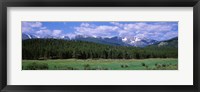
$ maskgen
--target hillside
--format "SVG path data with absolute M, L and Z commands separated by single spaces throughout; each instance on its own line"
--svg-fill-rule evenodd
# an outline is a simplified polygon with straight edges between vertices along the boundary
M 168 40 L 162 41 L 155 43 L 152 45 L 149 46 L 162 47 L 171 47 L 178 48 L 178 37 L 174 37 L 174 38 Z
M 41 38 L 39 38 L 33 35 L 28 34 L 24 34 L 23 32 L 22 36 L 22 40 L 33 39 L 50 39 L 48 38 L 57 39 L 68 40 L 83 41 L 92 42 L 96 43 L 109 45 L 116 46 L 128 46 L 141 47 L 145 47 L 153 44 L 159 42 L 157 41 L 152 39 L 144 38 L 132 37 L 134 36 L 126 37 L 121 37 L 117 36 L 109 37 L 97 37 L 82 35 L 77 35 L 73 38 L 67 37 L 69 36 L 56 37 L 48 36 Z
M 67 59 L 71 58 L 84 59 L 89 59 L 87 58 L 96 59 L 100 58 L 109 59 L 135 59 L 154 58 L 177 58 L 178 56 L 178 49 L 173 47 L 168 46 L 160 47 L 146 47 L 142 48 L 138 47 L 116 46 L 101 44 L 91 42 L 79 41 L 70 40 L 54 39 L 29 39 L 25 40 L 22 40 L 22 53 L 23 59 Z

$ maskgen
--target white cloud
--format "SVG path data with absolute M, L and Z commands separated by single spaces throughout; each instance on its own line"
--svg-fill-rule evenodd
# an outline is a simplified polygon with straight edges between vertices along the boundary
M 88 23 L 81 23 L 81 25 L 79 26 L 84 27 L 89 27 L 91 25 Z
M 33 35 L 35 35 L 41 38 L 44 37 L 59 37 L 63 35 L 62 32 L 64 31 L 60 30 L 51 30 L 44 26 L 43 25 L 41 22 L 22 22 L 22 32 L 25 33 L 29 33 Z
M 40 22 L 22 22 L 22 32 L 29 32 L 33 31 L 33 28 L 41 28 L 42 27 L 42 23 Z
M 53 29 L 52 34 L 54 37 L 58 37 L 63 34 L 61 34 L 62 32 L 62 30 L 54 30 Z
M 119 27 L 123 27 L 123 24 L 121 24 L 117 22 L 110 22 L 110 23 Z
M 126 36 L 133 37 L 148 38 L 158 40 L 170 39 L 170 38 L 178 36 L 177 27 L 178 26 L 177 23 L 158 22 L 151 23 L 147 22 L 141 22 L 125 23 L 111 22 L 109 23 L 113 25 L 97 25 L 99 26 L 92 24 L 94 25 L 87 23 L 82 23 L 79 27 L 75 27 L 75 34 L 83 35 L 96 36 L 106 37 L 119 36 L 123 37 Z
M 51 35 L 51 31 L 47 29 L 43 30 L 41 30 L 35 31 L 35 35 L 36 35 L 42 38 L 43 37 L 50 36 Z
M 34 34 L 42 38 L 43 37 L 51 37 L 49 38 L 54 37 L 58 37 L 58 38 L 62 36 L 63 36 L 62 31 L 63 30 L 54 30 L 44 29 L 46 30 L 41 30 L 35 31 L 35 33 Z
M 63 36 L 67 36 L 71 39 L 75 38 L 76 34 L 72 33 L 66 33 L 68 34 L 64 34 Z
M 35 22 L 33 23 L 29 23 L 31 27 L 42 27 L 42 23 L 40 22 Z
M 40 22 L 22 22 L 22 32 L 25 33 L 30 33 L 37 36 L 42 37 L 48 36 L 51 37 L 60 37 L 67 36 L 74 39 L 75 35 L 81 35 L 98 37 L 111 37 L 116 36 L 127 37 L 134 37 L 147 38 L 157 40 L 163 40 L 170 39 L 170 38 L 178 36 L 178 31 L 177 33 L 178 27 L 178 23 L 176 22 L 134 22 L 128 22 L 124 23 L 118 22 L 110 22 L 110 24 L 109 25 L 103 24 L 105 25 L 96 25 L 95 23 L 89 22 L 81 23 L 79 26 L 73 27 L 74 31 L 70 33 L 65 34 L 63 30 L 51 30 L 49 29 Z
M 117 30 L 120 28 L 116 26 L 111 26 L 105 25 L 97 26 L 91 25 L 87 23 L 83 23 L 78 27 L 73 28 L 76 30 L 75 33 L 75 34 L 80 35 L 96 36 L 106 37 L 111 36 L 114 36 L 112 35 L 117 34 Z

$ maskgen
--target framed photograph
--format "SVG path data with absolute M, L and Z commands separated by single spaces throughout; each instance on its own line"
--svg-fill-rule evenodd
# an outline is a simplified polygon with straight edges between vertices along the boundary
M 0 87 L 2 92 L 11 92 L 54 91 L 72 91 L 76 92 L 85 91 L 111 91 L 156 92 L 199 92 L 199 69 L 198 46 L 199 24 L 199 15 L 200 5 L 199 0 L 171 0 L 167 1 L 163 0 L 114 0 L 116 1 L 108 0 L 95 1 L 93 0 L 36 0 L 32 1 L 18 0 L 8 0 L 6 1 L 1 1 L 1 17 L 0 26 L 1 30 L 0 35 L 1 48 L 0 63 L 1 66 L 0 71 Z

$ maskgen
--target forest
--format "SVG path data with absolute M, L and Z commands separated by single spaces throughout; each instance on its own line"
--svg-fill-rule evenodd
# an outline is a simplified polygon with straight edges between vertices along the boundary
M 100 44 L 90 42 L 80 41 L 71 40 L 53 39 L 28 39 L 26 40 L 22 40 L 22 59 L 25 60 L 37 60 L 56 59 L 72 59 L 70 58 L 79 59 L 139 59 L 158 58 L 178 58 L 178 48 L 174 47 L 165 46 L 161 47 L 155 46 L 154 45 L 145 47 L 140 47 L 120 46 L 116 46 Z
M 115 46 L 100 44 L 90 42 L 78 41 L 73 41 L 57 39 L 28 39 L 22 41 L 22 59 L 33 60 L 53 59 L 68 59 L 72 58 L 79 59 L 96 59 L 100 58 L 105 59 L 137 59 L 156 58 L 177 58 L 178 56 L 178 48 L 170 47 L 164 47 L 150 46 L 142 48 L 143 47 L 135 47 L 119 46 Z

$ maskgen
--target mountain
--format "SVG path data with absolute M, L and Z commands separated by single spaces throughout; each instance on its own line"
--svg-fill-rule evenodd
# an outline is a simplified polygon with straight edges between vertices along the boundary
M 130 45 L 130 46 L 141 47 L 145 47 L 146 46 L 151 45 L 158 42 L 158 41 L 150 39 L 144 38 L 130 37 L 124 37 L 122 40 L 123 42 Z
M 64 36 L 59 39 L 69 40 L 71 39 L 67 36 Z
M 158 41 L 145 38 L 129 37 L 118 37 L 116 36 L 108 38 L 107 36 L 107 38 L 97 37 L 85 36 L 81 35 L 77 35 L 74 39 L 75 40 L 85 41 L 97 43 L 110 45 L 119 46 L 132 46 L 139 47 L 143 47 L 154 44 L 154 43 L 158 42 Z
M 173 47 L 178 48 L 178 37 L 173 37 L 175 38 L 172 38 L 168 40 L 158 42 L 152 45 L 152 46 L 163 47 Z
M 32 39 L 39 38 L 33 35 L 22 33 L 22 40 L 31 39 Z
M 77 35 L 73 38 L 71 38 L 67 36 L 57 37 L 58 38 L 50 36 L 44 37 L 46 38 L 61 39 L 68 40 L 83 41 L 92 42 L 96 43 L 109 45 L 116 46 L 126 46 L 143 47 L 149 46 L 153 45 L 151 46 L 156 46 L 160 47 L 161 46 L 165 46 L 178 47 L 178 37 L 175 37 L 175 38 L 164 41 L 158 41 L 150 39 L 145 38 L 131 37 L 117 37 L 119 36 L 109 37 L 104 38 L 102 37 L 97 37 L 82 35 Z M 23 40 L 28 39 L 32 39 L 39 38 L 33 35 L 27 34 L 25 34 L 23 32 L 22 37 Z
M 96 37 L 86 36 L 78 35 L 76 36 L 75 36 L 74 40 L 84 41 L 97 43 L 110 45 L 119 46 L 126 46 L 126 45 L 123 41 L 122 43 L 122 39 L 119 37 L 104 38 L 100 37 Z

